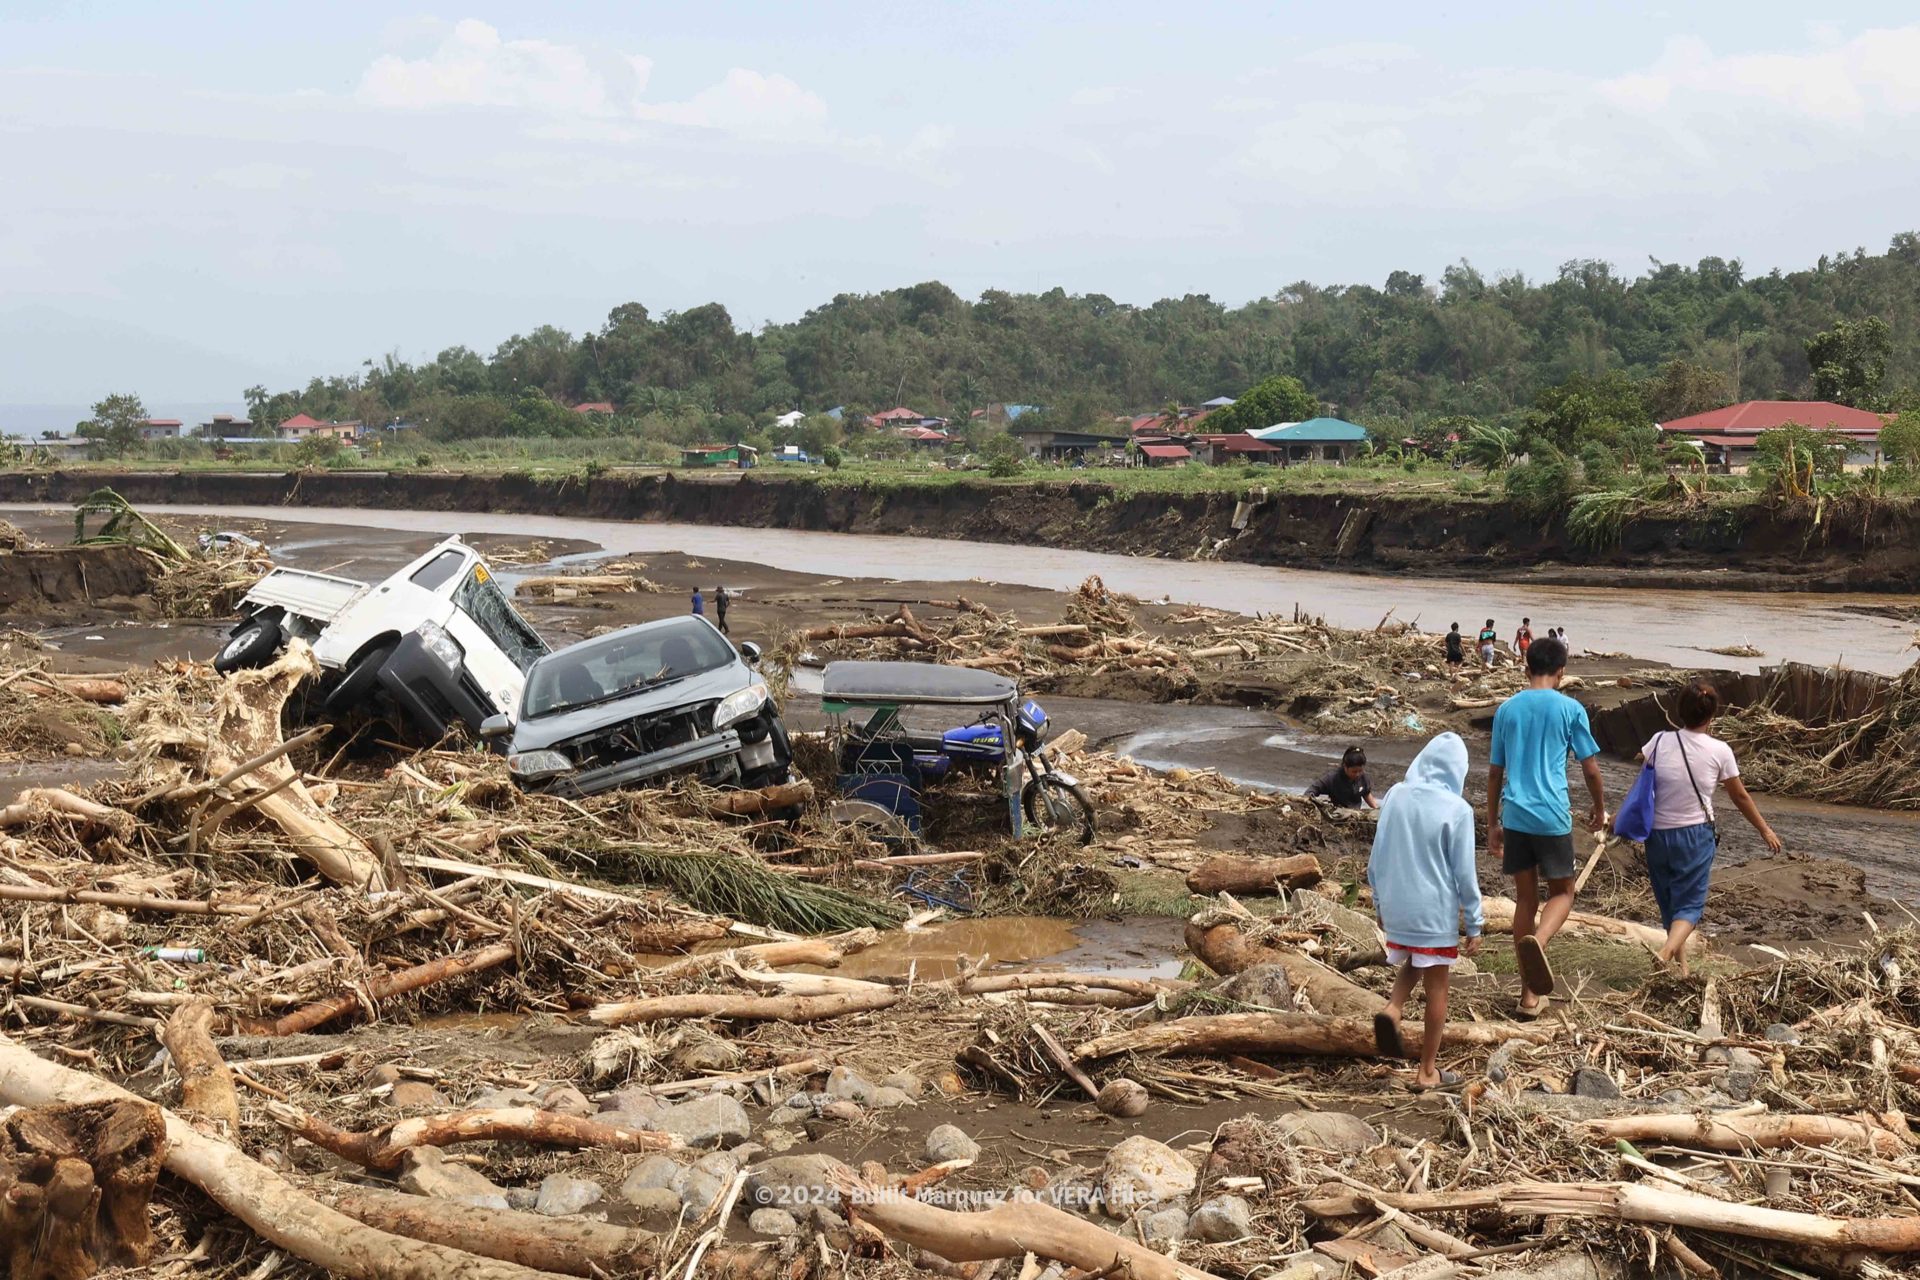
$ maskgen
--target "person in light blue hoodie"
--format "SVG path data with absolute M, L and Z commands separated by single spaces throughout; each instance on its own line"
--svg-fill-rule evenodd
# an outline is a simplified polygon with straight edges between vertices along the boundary
M 1477 954 L 1485 921 L 1476 872 L 1474 812 L 1462 793 L 1468 766 L 1467 746 L 1451 731 L 1433 738 L 1414 759 L 1403 781 L 1389 790 L 1381 807 L 1367 873 L 1390 963 L 1398 968 L 1386 1010 L 1374 1017 L 1376 1046 L 1383 1056 L 1407 1056 L 1400 1028 L 1404 1006 L 1417 980 L 1423 983 L 1425 1005 L 1420 1062 L 1411 1088 L 1417 1092 L 1461 1082 L 1457 1074 L 1438 1069 L 1437 1058 L 1447 1013 L 1450 970 L 1458 956 Z

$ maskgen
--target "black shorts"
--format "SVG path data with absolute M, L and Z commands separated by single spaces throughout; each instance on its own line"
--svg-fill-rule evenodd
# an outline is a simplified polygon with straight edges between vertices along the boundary
M 1546 835 L 1503 829 L 1504 848 L 1502 870 L 1509 875 L 1536 869 L 1546 879 L 1572 879 L 1576 876 L 1575 855 L 1572 834 Z
M 1464 655 L 1448 655 L 1445 660 L 1449 666 L 1460 666 L 1464 665 Z

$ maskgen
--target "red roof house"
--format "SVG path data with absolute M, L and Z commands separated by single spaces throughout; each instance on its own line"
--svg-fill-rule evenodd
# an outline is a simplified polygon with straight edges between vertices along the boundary
M 924 415 L 905 407 L 897 407 L 872 415 L 871 421 L 877 424 L 883 424 L 895 422 L 919 422 Z
M 304 429 L 320 425 L 319 421 L 302 412 L 297 414 L 281 423 L 279 429 L 283 431 Z
M 1835 432 L 1863 440 L 1876 439 L 1886 421 L 1883 415 L 1830 402 L 1816 401 L 1755 401 L 1737 404 L 1659 424 L 1662 432 L 1699 437 L 1725 437 L 1749 442 L 1761 432 L 1793 424 Z
M 611 402 L 587 402 L 573 406 L 572 412 L 580 414 L 591 414 L 611 415 L 615 413 L 615 408 Z
M 1143 444 L 1138 447 L 1146 466 L 1155 466 L 1178 465 L 1190 460 L 1193 455 L 1185 446 L 1174 444 Z

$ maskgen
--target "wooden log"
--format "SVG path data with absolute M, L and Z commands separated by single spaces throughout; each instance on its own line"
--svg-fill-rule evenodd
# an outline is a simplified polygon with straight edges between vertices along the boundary
M 515 959 L 515 947 L 509 943 L 500 943 L 444 957 L 399 972 L 380 974 L 368 979 L 363 986 L 366 995 L 375 1000 L 386 999 L 444 981 L 497 967 Z M 300 1034 L 359 1009 L 363 1003 L 359 992 L 349 991 L 303 1007 L 280 1018 L 266 1027 L 262 1034 L 281 1036 Z
M 327 1151 L 368 1168 L 385 1171 L 400 1167 L 408 1149 L 425 1146 L 440 1147 L 478 1141 L 517 1141 L 564 1148 L 598 1148 L 624 1153 L 682 1150 L 684 1144 L 673 1135 L 612 1125 L 571 1115 L 530 1107 L 483 1108 L 403 1119 L 371 1131 L 347 1131 L 289 1104 L 269 1103 L 267 1110 L 274 1122 Z
M 53 692 L 63 693 L 87 702 L 104 705 L 115 705 L 125 702 L 128 689 L 124 681 L 111 678 L 61 674 L 32 676 L 22 687 L 26 692 L 39 693 L 40 685 Z
M 232 1074 L 210 1036 L 215 1013 L 212 1000 L 198 995 L 173 1013 L 160 1033 L 182 1083 L 181 1112 L 190 1119 L 206 1122 L 212 1135 L 237 1143 L 240 1131 L 239 1103 Z
M 1263 963 L 1282 966 L 1294 990 L 1304 992 L 1317 1013 L 1367 1019 L 1385 1008 L 1386 999 L 1353 983 L 1330 968 L 1291 948 L 1273 947 L 1249 941 L 1238 927 L 1228 922 L 1205 927 L 1189 922 L 1184 935 L 1189 950 L 1217 973 L 1232 974 Z
M 1580 1129 L 1587 1138 L 1608 1143 L 1621 1139 L 1636 1144 L 1664 1142 L 1726 1151 L 1797 1146 L 1853 1146 L 1877 1155 L 1895 1156 L 1912 1151 L 1913 1143 L 1906 1135 L 1867 1121 L 1824 1115 L 1730 1115 L 1658 1114 L 1602 1118 L 1583 1122 Z
M 1284 857 L 1266 858 L 1223 856 L 1210 858 L 1187 875 L 1186 884 L 1189 890 L 1197 894 L 1210 896 L 1223 891 L 1235 894 L 1274 893 L 1276 886 L 1290 889 L 1310 887 L 1322 879 L 1322 870 L 1318 858 L 1310 853 Z
M 134 1267 L 147 1265 L 155 1248 L 148 1207 L 165 1151 L 165 1125 L 160 1109 L 144 1101 L 130 1098 L 18 1109 L 0 1121 L 0 1261 L 12 1258 L 8 1273 L 14 1276 L 82 1277 L 91 1275 L 98 1262 Z
M 653 1274 L 669 1260 L 658 1237 L 644 1230 L 576 1219 L 560 1219 L 369 1187 L 348 1187 L 328 1193 L 334 1207 L 365 1224 L 381 1230 L 559 1274 L 585 1276 Z M 778 1252 L 769 1246 L 721 1246 L 708 1252 L 704 1275 L 739 1280 L 773 1280 L 782 1274 Z
M 1147 1001 L 1190 988 L 1193 984 L 1169 980 L 1140 979 L 1104 974 L 1045 971 L 1030 971 L 1004 974 L 975 975 L 960 979 L 955 985 L 961 995 L 976 995 L 1003 992 L 1047 989 L 1115 991 Z M 931 984 L 921 983 L 922 988 Z
M 645 976 L 650 980 L 675 979 L 721 967 L 747 965 L 768 969 L 804 965 L 832 968 L 837 966 L 843 957 L 875 945 L 879 939 L 878 930 L 863 928 L 824 937 L 771 942 L 697 954 L 647 971 Z
M 1269 1012 L 1185 1017 L 1103 1036 L 1076 1046 L 1073 1057 L 1085 1061 L 1128 1053 L 1156 1055 L 1247 1053 L 1371 1057 L 1376 1053 L 1371 1020 L 1296 1012 Z M 1541 1044 L 1553 1038 L 1547 1029 L 1514 1024 L 1449 1021 L 1442 1042 L 1449 1047 L 1488 1046 L 1514 1039 Z M 1407 1023 L 1403 1033 L 1408 1042 L 1418 1042 L 1423 1032 L 1419 1023 Z
M 162 898 L 139 894 L 62 888 L 56 886 L 0 884 L 0 900 L 8 900 L 99 905 L 127 911 L 144 911 L 167 914 L 193 914 L 249 917 L 263 909 L 251 903 L 223 903 L 216 900 L 194 900 Z
M 813 996 L 761 996 L 712 993 L 655 997 L 594 1005 L 587 1016 L 594 1022 L 611 1027 L 681 1019 L 714 1018 L 728 1020 L 808 1023 L 887 1008 L 901 1000 L 902 992 L 891 988 L 877 990 Z
M 706 797 L 706 812 L 716 816 L 755 816 L 777 810 L 805 805 L 814 797 L 813 783 L 803 778 L 797 781 L 752 790 L 722 791 Z
M 163 1112 L 166 1133 L 165 1170 L 195 1185 L 268 1242 L 317 1267 L 354 1280 L 542 1280 L 555 1274 L 488 1259 L 448 1247 L 425 1243 L 370 1228 L 308 1196 L 284 1178 L 224 1142 L 204 1136 L 177 1115 Z M 39 1108 L 57 1102 L 130 1102 L 151 1105 L 97 1077 L 43 1060 L 0 1032 L 0 1103 Z
M 61 788 L 29 788 L 20 792 L 13 803 L 0 808 L 0 828 L 11 828 L 31 824 L 50 814 L 69 816 L 110 826 L 131 828 L 131 816 L 121 810 L 80 796 Z
M 1665 942 L 1665 932 L 1655 927 L 1586 912 L 1573 911 L 1561 931 L 1567 935 L 1607 939 L 1625 944 L 1650 947 L 1657 951 Z M 1501 897 L 1482 897 L 1487 932 L 1511 932 L 1515 907 L 1513 900 Z M 1708 944 L 1704 935 L 1696 931 L 1688 940 L 1687 948 L 1690 955 L 1706 950 Z

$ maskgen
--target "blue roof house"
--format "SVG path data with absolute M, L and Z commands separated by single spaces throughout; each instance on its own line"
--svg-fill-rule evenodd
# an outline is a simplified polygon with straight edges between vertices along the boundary
M 1356 457 L 1369 438 L 1365 428 L 1337 418 L 1321 417 L 1297 423 L 1282 423 L 1248 433 L 1281 449 L 1284 456 L 1278 459 L 1284 465 L 1318 462 L 1344 464 Z

